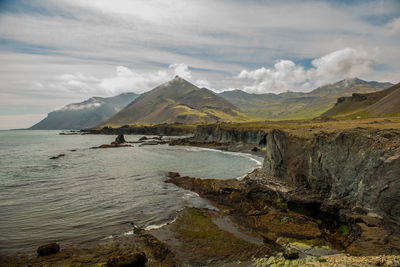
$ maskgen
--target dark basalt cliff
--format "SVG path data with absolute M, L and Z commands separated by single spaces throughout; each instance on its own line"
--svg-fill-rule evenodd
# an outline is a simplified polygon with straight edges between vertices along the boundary
M 271 175 L 282 181 L 298 188 L 297 194 L 286 196 L 287 200 L 315 204 L 322 210 L 338 215 L 346 213 L 368 215 L 373 217 L 384 218 L 400 224 L 400 130 L 380 130 L 358 128 L 334 131 L 329 133 L 320 132 L 301 137 L 283 130 L 250 130 L 219 127 L 217 124 L 210 126 L 198 126 L 193 140 L 200 142 L 215 142 L 236 144 L 238 143 L 256 145 L 265 149 L 265 158 L 262 170 L 265 174 Z
M 259 146 L 265 146 L 265 142 L 267 134 L 261 130 L 240 130 L 232 128 L 227 129 L 219 126 L 217 123 L 213 125 L 206 125 L 198 126 L 195 131 L 194 140 L 198 142 L 210 143 L 214 142 L 223 143 L 247 144 Z
M 343 212 L 347 210 L 351 212 L 374 216 L 380 216 L 400 222 L 400 159 L 399 146 L 391 141 L 400 139 L 400 132 L 392 130 L 385 131 L 356 129 L 327 134 L 319 134 L 310 139 L 300 138 L 278 130 L 271 131 L 266 137 L 266 154 L 262 170 L 266 173 L 297 186 L 302 186 L 310 193 L 302 197 L 312 199 L 321 204 L 321 209 L 334 213 Z

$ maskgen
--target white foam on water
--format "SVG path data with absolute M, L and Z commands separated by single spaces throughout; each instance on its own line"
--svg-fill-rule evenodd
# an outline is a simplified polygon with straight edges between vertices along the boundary
M 123 236 L 129 236 L 134 234 L 134 230 L 130 230 L 130 231 L 123 233 Z
M 161 224 L 157 225 L 150 225 L 144 228 L 144 230 L 149 231 L 149 230 L 153 230 L 161 228 L 176 221 L 176 218 L 172 219 L 174 220 Z
M 186 199 L 190 199 L 196 197 L 200 197 L 199 194 L 196 193 L 196 192 L 188 191 L 190 192 L 186 192 L 183 196 L 182 198 L 188 200 Z
M 247 158 L 252 161 L 258 163 L 256 164 L 260 166 L 263 164 L 263 160 L 262 157 L 255 156 L 251 154 L 242 152 L 241 152 L 221 151 L 221 150 L 209 148 L 197 147 L 188 147 L 190 148 L 185 148 L 186 151 L 195 151 L 193 152 L 201 151 L 205 151 L 220 152 L 218 153 L 233 155 Z

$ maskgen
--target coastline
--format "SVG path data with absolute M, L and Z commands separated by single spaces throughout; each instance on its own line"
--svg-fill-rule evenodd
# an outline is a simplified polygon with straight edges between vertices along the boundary
M 368 216 L 353 217 L 353 221 L 349 221 L 349 214 L 344 217 L 338 215 L 334 216 L 321 210 L 315 210 L 310 203 L 299 197 L 310 191 L 304 190 L 296 191 L 290 181 L 279 180 L 256 169 L 249 173 L 242 179 L 221 180 L 209 179 L 198 179 L 191 177 L 170 177 L 167 181 L 196 193 L 217 207 L 218 211 L 193 208 L 187 208 L 179 212 L 173 222 L 167 224 L 157 229 L 146 230 L 135 229 L 130 238 L 140 238 L 148 247 L 148 239 L 162 245 L 149 248 L 145 245 L 140 247 L 150 259 L 150 266 L 158 266 L 168 259 L 168 267 L 192 262 L 209 265 L 237 264 L 232 266 L 249 266 L 254 263 L 258 266 L 268 266 L 272 264 L 296 266 L 331 266 L 328 264 L 375 263 L 379 266 L 396 266 L 400 261 L 399 256 L 388 251 L 387 256 L 382 256 L 381 250 L 376 248 L 385 244 L 375 244 L 383 235 L 387 234 L 382 220 Z M 206 143 L 187 138 L 170 141 L 170 145 L 183 145 L 215 150 L 231 153 L 249 153 L 257 155 L 266 153 L 265 149 L 253 144 L 222 143 L 215 140 Z M 299 262 L 289 261 L 282 256 L 285 251 L 297 251 L 300 255 Z M 243 238 L 250 240 L 244 240 L 252 255 L 242 255 L 237 251 L 241 251 Z M 229 242 L 237 244 L 226 251 L 220 241 L 229 236 Z M 264 250 L 259 251 L 259 247 L 253 245 L 249 236 L 262 241 Z M 202 249 L 210 241 L 220 254 Z M 362 250 L 369 246 L 379 254 L 375 256 L 368 255 L 369 251 Z M 188 225 L 198 225 L 193 229 L 202 234 L 198 235 L 186 227 Z M 217 224 L 219 216 L 231 223 Z M 396 251 L 396 240 L 391 239 L 392 251 Z M 357 233 L 357 225 L 367 226 Z M 198 252 L 198 258 L 192 256 L 190 251 Z M 352 130 L 363 135 L 363 129 Z M 215 229 L 211 237 L 208 228 Z M 197 242 L 190 243 L 194 235 Z M 319 255 L 307 255 L 311 251 Z M 230 258 L 226 255 L 238 255 L 239 256 Z M 164 253 L 159 253 L 161 246 Z M 388 130 L 382 134 L 392 133 Z M 329 253 L 339 253 L 333 256 Z M 257 151 L 252 150 L 257 146 Z

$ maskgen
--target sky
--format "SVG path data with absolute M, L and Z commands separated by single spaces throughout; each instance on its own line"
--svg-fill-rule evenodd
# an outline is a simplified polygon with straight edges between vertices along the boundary
M 278 93 L 288 91 L 310 91 L 318 86 L 348 78 L 358 77 L 362 79 L 398 83 L 400 75 L 400 0 L 362 0 L 354 1 L 336 0 L 316 1 L 218 0 L 141 0 L 0 0 L 0 129 L 21 128 L 28 127 L 45 117 L 47 113 L 71 103 L 80 102 L 93 96 L 111 96 L 125 92 L 143 93 L 178 75 L 198 86 L 208 88 L 216 92 L 238 89 L 251 93 Z

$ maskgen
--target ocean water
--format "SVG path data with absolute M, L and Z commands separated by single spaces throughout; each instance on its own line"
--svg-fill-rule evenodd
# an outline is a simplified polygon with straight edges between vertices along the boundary
M 113 141 L 116 136 L 98 135 L 59 135 L 59 131 L 0 131 L 0 252 L 18 252 L 33 251 L 40 245 L 57 240 L 61 245 L 84 245 L 121 235 L 129 234 L 132 228 L 131 222 L 142 227 L 155 228 L 173 220 L 177 212 L 185 206 L 210 207 L 208 203 L 196 194 L 164 182 L 167 171 L 177 171 L 183 175 L 205 178 L 227 179 L 240 177 L 262 164 L 260 158 L 246 154 L 224 152 L 208 149 L 162 145 L 154 146 L 140 146 L 103 149 L 88 149 Z M 130 135 L 124 137 L 129 141 L 137 141 L 141 136 Z M 54 160 L 49 158 L 64 153 L 64 157 Z

